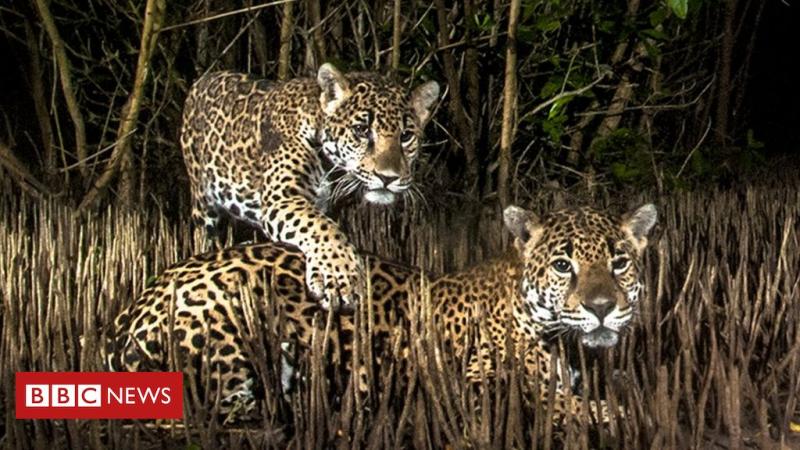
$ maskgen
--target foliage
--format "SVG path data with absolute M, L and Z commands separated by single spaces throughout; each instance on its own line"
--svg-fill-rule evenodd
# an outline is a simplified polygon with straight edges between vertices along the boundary
M 596 140 L 588 153 L 595 167 L 603 173 L 609 173 L 615 182 L 625 185 L 633 185 L 641 187 L 652 185 L 654 176 L 652 166 L 652 154 L 644 138 L 631 129 L 625 128 L 619 128 L 606 137 Z
M 669 7 L 675 15 L 681 19 L 685 19 L 687 15 L 688 11 L 688 0 L 668 0 Z
M 554 179 L 571 184 L 576 172 L 600 171 L 623 183 L 660 171 L 670 173 L 675 160 L 683 162 L 709 125 L 718 92 L 708 87 L 718 82 L 719 3 L 700 0 L 557 1 L 522 0 L 517 36 L 518 68 L 517 128 L 512 153 L 517 174 L 531 174 L 521 182 L 536 185 Z M 107 164 L 124 103 L 132 88 L 144 12 L 144 3 L 88 0 L 81 9 L 68 0 L 53 0 L 49 3 L 73 66 L 72 75 L 90 149 L 89 172 L 86 178 L 76 172 L 71 129 L 51 57 L 52 48 L 34 11 L 21 3 L 0 9 L 5 42 L 14 62 L 9 91 L 20 93 L 4 100 L 3 111 L 23 110 L 24 114 L 5 114 L 7 143 L 38 174 L 44 170 L 42 146 L 55 150 L 58 166 L 48 179 L 63 177 L 79 197 Z M 487 2 L 446 0 L 434 2 L 402 2 L 400 62 L 396 75 L 411 84 L 432 78 L 451 86 L 428 133 L 430 161 L 444 166 L 430 169 L 446 175 L 441 189 L 464 190 L 462 171 L 475 172 L 481 184 L 478 199 L 494 193 L 501 110 L 508 5 L 504 2 Z M 139 199 L 153 198 L 167 204 L 179 201 L 186 187 L 177 141 L 183 99 L 192 80 L 207 70 L 234 69 L 276 78 L 280 45 L 278 37 L 283 7 L 252 8 L 251 0 L 185 0 L 168 2 L 164 29 L 159 36 L 143 98 L 142 112 L 132 138 Z M 318 64 L 330 60 L 347 69 L 390 71 L 393 23 L 393 2 L 319 2 L 323 20 L 317 25 L 307 8 L 319 1 L 295 2 L 289 66 L 293 76 L 311 75 Z M 693 169 L 703 173 L 706 159 L 717 159 L 720 152 L 730 167 L 748 168 L 755 160 L 744 128 L 735 128 L 747 115 L 738 114 L 727 138 L 713 150 L 694 152 L 690 158 Z M 739 40 L 744 43 L 758 29 L 743 15 Z M 641 137 L 625 152 L 618 144 L 621 135 Z M 47 110 L 35 110 L 35 85 L 41 86 L 40 102 Z M 453 56 L 455 74 L 446 74 L 447 56 Z M 446 30 L 436 16 L 443 6 Z M 449 107 L 458 96 L 462 112 Z M 33 59 L 42 67 L 38 74 L 31 70 Z M 45 137 L 46 125 L 54 130 L 51 140 Z M 325 53 L 314 42 L 318 31 Z

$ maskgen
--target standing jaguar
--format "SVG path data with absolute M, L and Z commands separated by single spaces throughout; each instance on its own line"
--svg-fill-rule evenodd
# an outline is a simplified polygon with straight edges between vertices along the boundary
M 533 382 L 544 383 L 546 393 L 552 365 L 550 343 L 545 336 L 553 333 L 574 336 L 586 347 L 611 348 L 633 324 L 644 289 L 642 262 L 648 234 L 656 221 L 656 209 L 650 203 L 620 217 L 586 208 L 556 210 L 539 219 L 530 212 L 512 205 L 504 211 L 504 222 L 513 235 L 516 249 L 507 258 L 428 281 L 432 322 L 458 361 L 468 356 L 467 379 L 474 381 L 493 374 L 496 357 L 488 349 L 495 348 L 503 359 L 507 356 L 507 342 L 513 342 L 515 349 L 527 349 L 523 363 Z M 168 362 L 167 349 L 172 346 L 196 365 L 206 368 L 212 389 L 219 393 L 222 412 L 244 403 L 249 411 L 255 403 L 253 392 L 256 377 L 241 327 L 248 322 L 241 290 L 250 289 L 261 313 L 277 307 L 285 318 L 280 337 L 270 328 L 258 332 L 268 339 L 297 343 L 301 348 L 309 348 L 320 306 L 312 300 L 304 283 L 305 263 L 301 252 L 281 244 L 266 243 L 240 246 L 189 258 L 165 271 L 152 286 L 116 318 L 106 350 L 112 370 L 165 370 Z M 373 258 L 366 258 L 372 286 L 373 342 L 378 344 L 409 325 L 410 305 L 421 305 L 425 302 L 408 301 L 419 296 L 422 273 L 418 270 Z M 353 359 L 354 313 L 339 310 L 330 340 L 334 355 L 346 364 Z M 581 412 L 582 400 L 565 392 L 557 369 L 558 385 L 555 408 L 558 415 Z M 466 334 L 479 319 L 487 321 L 477 329 L 477 351 L 465 346 Z
M 363 270 L 354 248 L 337 224 L 325 214 L 331 198 L 361 190 L 365 201 L 378 204 L 390 204 L 413 189 L 413 164 L 417 158 L 423 131 L 439 94 L 439 85 L 431 80 L 410 92 L 389 79 L 373 73 L 340 73 L 331 63 L 319 67 L 316 79 L 301 78 L 275 83 L 254 79 L 244 73 L 220 72 L 204 75 L 193 84 L 185 103 L 180 141 L 191 184 L 193 220 L 205 228 L 208 238 L 218 234 L 221 212 L 263 231 L 270 240 L 292 244 L 302 251 L 306 259 L 305 281 L 311 293 L 326 309 L 333 300 L 349 306 L 357 298 L 363 284 Z

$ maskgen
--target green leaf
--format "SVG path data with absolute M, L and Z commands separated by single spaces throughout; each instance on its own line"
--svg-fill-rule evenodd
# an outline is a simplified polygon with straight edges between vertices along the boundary
M 668 9 L 661 7 L 649 14 L 649 20 L 652 27 L 654 28 L 663 23 L 668 13 Z
M 657 58 L 661 56 L 661 52 L 659 48 L 656 46 L 645 40 L 646 41 L 643 41 L 645 48 L 646 51 L 649 57 L 653 59 Z
M 521 22 L 525 22 L 533 16 L 536 12 L 537 2 L 526 2 L 523 3 L 520 16 Z
M 612 174 L 617 180 L 625 182 L 626 181 L 630 181 L 634 179 L 640 175 L 640 171 L 637 169 L 618 162 L 616 162 L 611 165 Z
M 685 19 L 687 15 L 688 11 L 688 0 L 667 0 L 669 6 L 675 15 L 681 19 Z
M 548 115 L 548 119 L 552 119 L 563 111 L 564 107 L 575 97 L 573 96 L 566 96 L 554 102 L 549 111 Z
M 485 32 L 489 32 L 494 25 L 493 17 L 489 14 L 476 14 L 474 17 L 475 24 L 478 30 Z
M 560 142 L 562 136 L 564 132 L 564 124 L 567 119 L 566 115 L 562 114 L 556 114 L 554 118 L 549 118 L 543 122 L 542 126 L 543 130 L 547 133 L 553 142 Z
M 537 29 L 543 32 L 547 32 L 557 30 L 560 26 L 560 21 L 556 19 L 552 18 L 544 18 L 537 20 L 536 25 L 535 25 Z
M 548 98 L 554 95 L 558 91 L 559 91 L 561 87 L 562 81 L 559 77 L 553 77 L 545 83 L 540 92 L 539 96 L 543 98 Z
M 603 20 L 598 23 L 598 28 L 601 32 L 608 33 L 612 33 L 616 25 L 616 22 L 609 20 Z
M 641 32 L 646 36 L 656 40 L 663 41 L 667 40 L 668 36 L 662 31 L 657 29 L 646 29 Z
M 534 43 L 536 35 L 531 27 L 525 26 L 519 26 L 517 33 L 517 38 L 518 42 L 525 43 Z

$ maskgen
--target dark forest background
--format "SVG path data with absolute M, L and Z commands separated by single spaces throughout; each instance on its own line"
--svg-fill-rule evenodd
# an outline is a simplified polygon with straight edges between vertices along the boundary
M 435 78 L 447 88 L 428 131 L 425 158 L 418 168 L 418 181 L 427 187 L 429 202 L 454 196 L 462 202 L 498 204 L 543 190 L 575 188 L 591 196 L 621 189 L 654 189 L 660 193 L 707 183 L 725 183 L 764 173 L 759 168 L 785 167 L 797 147 L 797 69 L 791 67 L 797 51 L 795 5 L 778 0 L 554 1 L 532 0 L 376 0 L 262 2 L 250 0 L 141 1 L 91 0 L 30 0 L 0 4 L 0 51 L 7 66 L 0 73 L 0 169 L 10 175 L 15 187 L 39 195 L 62 195 L 85 210 L 111 201 L 135 204 L 154 201 L 168 210 L 183 210 L 188 186 L 177 141 L 183 100 L 193 80 L 207 70 L 236 69 L 275 79 L 312 75 L 321 63 L 329 60 L 345 70 L 369 70 L 392 74 L 411 85 Z

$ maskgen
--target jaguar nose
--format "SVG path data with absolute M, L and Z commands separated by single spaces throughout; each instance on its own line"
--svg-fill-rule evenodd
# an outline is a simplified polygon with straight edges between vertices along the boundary
M 601 322 L 614 308 L 615 304 L 614 300 L 606 297 L 598 297 L 584 303 L 585 308 L 595 314 Z
M 383 183 L 384 187 L 387 187 L 393 182 L 397 180 L 400 177 L 394 174 L 384 174 L 378 173 L 377 176 Z

